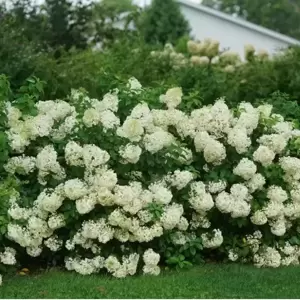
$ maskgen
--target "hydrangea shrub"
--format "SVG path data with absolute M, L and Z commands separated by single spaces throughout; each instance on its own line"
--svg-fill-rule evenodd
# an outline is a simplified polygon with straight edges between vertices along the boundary
M 300 229 L 298 225 L 300 214 L 300 185 L 299 132 L 292 123 L 284 120 L 282 116 L 272 113 L 272 105 L 262 105 L 256 108 L 248 103 L 242 103 L 236 108 L 231 110 L 227 107 L 225 99 L 217 99 L 214 105 L 190 109 L 189 97 L 185 97 L 179 87 L 174 87 L 161 94 L 159 89 L 144 89 L 136 79 L 131 78 L 126 86 L 121 84 L 118 90 L 108 91 L 101 100 L 89 98 L 86 92 L 75 90 L 64 100 L 34 101 L 30 108 L 17 105 L 15 101 L 6 102 L 3 107 L 6 117 L 5 132 L 8 143 L 9 157 L 3 166 L 6 180 L 12 180 L 6 213 L 7 223 L 1 237 L 4 247 L 0 255 L 1 264 L 16 264 L 16 255 L 58 257 L 64 261 L 66 268 L 84 275 L 105 271 L 118 278 L 133 275 L 140 270 L 146 274 L 158 275 L 162 266 L 186 267 L 208 258 L 254 263 L 258 267 L 274 267 L 299 263 L 300 249 Z
M 195 66 L 207 66 L 211 64 L 220 66 L 221 70 L 228 73 L 233 73 L 245 63 L 256 61 L 262 62 L 270 59 L 268 52 L 262 49 L 256 50 L 253 45 L 249 44 L 244 46 L 244 57 L 242 57 L 236 52 L 229 50 L 223 51 L 220 47 L 220 42 L 209 38 L 207 38 L 200 42 L 189 40 L 186 45 L 186 53 L 176 51 L 171 44 L 166 44 L 162 51 L 152 51 L 150 56 L 156 60 L 160 60 L 162 63 L 168 61 L 174 69 L 180 69 Z

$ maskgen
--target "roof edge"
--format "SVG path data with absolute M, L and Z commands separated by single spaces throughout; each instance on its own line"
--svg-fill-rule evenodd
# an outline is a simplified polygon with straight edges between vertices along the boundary
M 238 25 L 252 30 L 271 37 L 286 43 L 293 45 L 300 45 L 300 41 L 294 38 L 285 35 L 274 31 L 244 20 L 240 18 L 237 18 L 225 13 L 219 11 L 200 4 L 196 4 L 186 0 L 175 0 L 179 3 L 186 6 L 205 13 L 222 19 L 227 21 Z

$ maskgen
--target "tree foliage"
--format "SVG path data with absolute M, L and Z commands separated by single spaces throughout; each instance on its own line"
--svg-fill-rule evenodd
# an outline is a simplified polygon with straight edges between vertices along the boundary
M 109 45 L 113 42 L 119 39 L 125 35 L 130 35 L 133 31 L 131 30 L 135 25 L 140 14 L 140 10 L 138 6 L 133 4 L 132 0 L 103 0 L 100 2 L 95 2 L 92 9 L 93 13 L 92 20 L 92 31 L 93 41 L 96 43 L 100 43 L 105 46 Z
M 180 11 L 179 5 L 173 0 L 166 0 L 162 1 L 158 0 L 153 0 L 151 5 L 146 10 L 142 18 L 141 23 L 142 31 L 144 34 L 146 42 L 151 43 L 159 43 L 164 44 L 168 42 L 172 43 L 176 43 L 178 39 L 183 36 L 188 35 L 190 31 L 189 24 Z
M 86 48 L 88 40 L 88 36 L 87 34 L 89 26 L 89 19 L 91 16 L 91 12 L 88 5 L 84 4 L 79 0 L 75 6 L 72 1 L 68 0 L 46 0 L 46 4 L 44 8 L 48 18 L 48 27 L 46 30 L 46 34 L 48 38 L 50 45 L 55 48 L 62 46 L 67 50 L 74 46 L 77 48 Z

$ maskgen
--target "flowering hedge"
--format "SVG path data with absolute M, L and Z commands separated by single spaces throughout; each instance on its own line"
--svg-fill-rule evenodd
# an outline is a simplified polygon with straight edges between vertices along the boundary
M 171 88 L 162 94 L 159 88 L 145 89 L 132 77 L 127 84 L 105 94 L 101 100 L 89 98 L 86 92 L 74 89 L 66 100 L 39 101 L 37 94 L 18 97 L 9 102 L 8 84 L 1 83 L 2 117 L 5 134 L 1 135 L 1 151 L 7 159 L 3 164 L 0 190 L 1 200 L 0 235 L 3 248 L 0 257 L 2 265 L 12 265 L 24 256 L 52 258 L 64 261 L 66 268 L 86 275 L 104 270 L 116 277 L 132 275 L 141 270 L 147 274 L 159 275 L 162 266 L 186 267 L 208 258 L 254 263 L 257 267 L 273 267 L 299 263 L 300 228 L 298 222 L 300 215 L 300 185 L 299 132 L 293 123 L 287 122 L 279 114 L 272 114 L 272 105 L 262 105 L 256 108 L 248 103 L 242 103 L 232 111 L 228 108 L 224 99 L 218 99 L 213 105 L 191 109 L 192 98 L 183 95 L 180 87 Z
M 253 45 L 249 44 L 245 45 L 244 50 L 244 56 L 243 58 L 236 52 L 229 50 L 224 51 L 220 49 L 220 45 L 219 41 L 213 40 L 208 38 L 200 42 L 189 40 L 186 45 L 186 53 L 178 52 L 175 50 L 171 44 L 166 44 L 162 51 L 152 51 L 151 56 L 155 59 L 171 62 L 174 69 L 179 69 L 183 67 L 198 66 L 203 66 L 211 64 L 220 66 L 223 71 L 229 73 L 233 73 L 241 66 L 246 63 L 253 62 L 254 60 L 259 61 L 265 61 L 269 59 L 269 53 L 262 49 L 256 50 Z

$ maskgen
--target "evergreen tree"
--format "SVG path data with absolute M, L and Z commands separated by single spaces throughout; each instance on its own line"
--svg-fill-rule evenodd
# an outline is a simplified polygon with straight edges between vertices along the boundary
M 88 5 L 83 4 L 81 1 L 74 5 L 71 0 L 46 0 L 45 8 L 48 18 L 48 31 L 46 34 L 50 44 L 52 48 L 57 48 L 61 46 L 68 50 L 72 47 L 80 48 L 84 48 L 87 46 L 89 23 L 89 19 L 91 16 L 91 12 Z
M 146 42 L 151 43 L 158 43 L 165 44 L 168 42 L 175 44 L 179 38 L 189 34 L 190 30 L 189 25 L 187 21 L 181 13 L 179 5 L 173 0 L 153 0 L 151 5 L 146 9 L 144 14 L 141 20 L 141 29 L 144 35 Z

